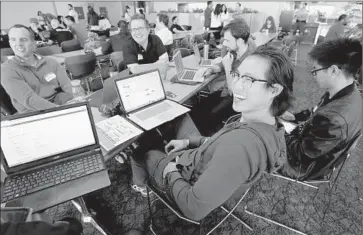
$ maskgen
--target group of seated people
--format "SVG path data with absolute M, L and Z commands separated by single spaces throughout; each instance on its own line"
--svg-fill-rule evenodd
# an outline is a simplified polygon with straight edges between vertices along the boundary
M 263 172 L 279 172 L 284 175 L 296 179 L 309 179 L 318 171 L 338 157 L 352 139 L 361 132 L 362 120 L 362 98 L 355 85 L 354 76 L 362 64 L 362 45 L 358 40 L 342 38 L 323 42 L 315 46 L 308 54 L 313 62 L 311 74 L 326 92 L 319 103 L 315 108 L 294 114 L 287 111 L 292 108 L 293 96 L 294 70 L 289 58 L 276 48 L 269 46 L 254 47 L 250 42 L 250 30 L 245 20 L 235 19 L 225 26 L 222 32 L 224 36 L 223 46 L 227 48 L 227 53 L 223 57 L 221 63 L 207 70 L 204 76 L 210 76 L 215 73 L 225 75 L 222 87 L 205 99 L 203 105 L 196 105 L 190 114 L 183 115 L 159 127 L 162 137 L 155 139 L 152 131 L 147 133 L 139 139 L 139 146 L 130 157 L 133 177 L 132 189 L 147 197 L 146 186 L 148 180 L 178 206 L 185 216 L 194 220 L 201 220 L 213 210 L 228 200 L 237 189 L 246 190 L 260 178 Z M 46 109 L 66 104 L 72 97 L 71 83 L 64 68 L 51 58 L 40 56 L 35 53 L 35 34 L 26 26 L 16 25 L 9 30 L 9 42 L 16 56 L 1 65 L 1 83 L 10 97 L 13 104 L 19 113 Z M 164 42 L 156 35 L 150 34 L 149 23 L 145 18 L 136 15 L 131 18 L 128 28 L 123 24 L 118 25 L 123 30 L 109 42 L 107 53 L 121 47 L 124 55 L 123 66 L 130 69 L 131 73 L 137 73 L 145 69 L 142 65 L 156 66 L 167 63 L 168 57 Z M 236 120 L 206 136 L 207 130 L 221 121 L 226 113 L 228 117 L 236 115 Z M 287 134 L 279 118 L 299 122 L 296 128 Z M 215 114 L 213 108 L 227 102 L 227 107 Z M 122 44 L 116 37 L 125 37 Z

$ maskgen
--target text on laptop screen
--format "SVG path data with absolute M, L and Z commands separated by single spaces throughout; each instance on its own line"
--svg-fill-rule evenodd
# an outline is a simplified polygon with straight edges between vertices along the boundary
M 82 106 L 26 117 L 13 120 L 8 120 L 1 122 L 1 146 L 4 155 L 9 167 L 12 167 L 42 159 L 51 156 L 77 149 L 95 144 L 96 142 L 93 132 L 91 123 L 86 106 Z
M 119 80 L 116 82 L 117 88 L 119 92 L 121 101 L 126 112 L 130 112 L 163 99 L 165 98 L 165 95 L 159 73 L 158 71 L 151 72 L 128 78 Z

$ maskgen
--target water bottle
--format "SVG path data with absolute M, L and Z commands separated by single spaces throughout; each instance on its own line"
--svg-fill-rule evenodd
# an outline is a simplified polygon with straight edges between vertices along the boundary
M 300 33 L 298 29 L 296 32 L 296 36 L 299 36 L 299 32 Z
M 111 67 L 109 71 L 109 77 L 111 78 L 113 76 L 117 75 L 118 73 L 116 68 L 115 67 Z
M 205 39 L 204 42 L 204 48 L 203 53 L 204 51 L 203 55 L 204 53 L 203 57 L 204 55 L 204 59 L 208 59 L 209 46 L 206 41 Z
M 85 101 L 85 92 L 82 87 L 81 85 L 81 81 L 79 80 L 72 80 L 71 83 L 72 87 L 73 99 L 74 101 L 79 102 Z

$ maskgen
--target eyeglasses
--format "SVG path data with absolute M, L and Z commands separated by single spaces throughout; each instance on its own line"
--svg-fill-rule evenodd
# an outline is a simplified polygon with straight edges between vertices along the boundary
M 232 69 L 230 73 L 233 78 L 242 79 L 242 80 L 244 84 L 247 88 L 250 88 L 254 82 L 262 82 L 267 83 L 270 87 L 272 84 L 266 80 L 256 79 L 250 76 L 246 75 L 244 75 L 240 76 L 239 72 Z
M 147 28 L 145 27 L 140 27 L 138 28 L 131 28 L 130 31 L 134 33 L 139 32 L 141 32 L 145 30 Z
M 310 73 L 314 76 L 316 76 L 318 71 L 324 70 L 329 68 L 330 66 L 326 67 L 320 68 L 319 69 L 311 70 Z

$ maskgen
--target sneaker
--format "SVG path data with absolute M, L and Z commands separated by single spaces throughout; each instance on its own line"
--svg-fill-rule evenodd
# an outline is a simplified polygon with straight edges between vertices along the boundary
M 147 191 L 146 186 L 140 187 L 134 184 L 130 186 L 132 187 L 131 188 L 136 192 L 139 192 L 143 197 L 147 197 L 148 195 L 147 196 Z

